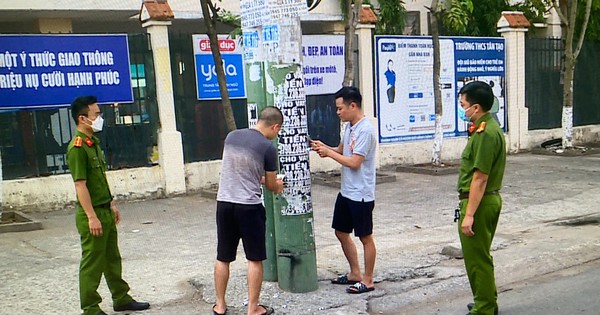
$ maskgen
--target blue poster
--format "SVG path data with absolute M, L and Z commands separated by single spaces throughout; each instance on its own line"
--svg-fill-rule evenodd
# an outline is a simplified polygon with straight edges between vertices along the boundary
M 391 143 L 433 139 L 435 130 L 435 108 L 433 84 L 433 45 L 431 37 L 415 36 L 375 36 L 376 48 L 376 99 L 379 127 L 379 143 Z M 444 137 L 458 137 L 466 134 L 466 124 L 457 118 L 458 98 L 458 91 L 466 84 L 472 81 L 483 81 L 491 86 L 495 96 L 494 105 L 491 112 L 505 130 L 505 42 L 503 38 L 447 37 L 440 37 L 441 64 L 440 83 L 442 101 L 442 126 Z
M 221 99 L 221 97 L 216 72 L 215 65 L 212 54 L 199 54 L 195 56 L 196 64 L 197 84 L 198 100 Z M 230 98 L 246 98 L 245 91 L 243 65 L 243 59 L 242 54 L 222 54 L 224 72 L 226 76 L 226 80 Z
M 216 70 L 209 39 L 207 35 L 193 35 L 192 37 L 195 59 L 197 91 L 197 100 L 208 100 L 221 99 Z M 227 35 L 218 35 L 218 45 L 223 61 L 223 67 L 226 77 L 227 88 L 229 93 L 229 97 L 233 99 L 246 97 L 244 72 L 243 53 L 241 42 L 241 36 L 236 39 L 231 38 Z
M 79 95 L 96 95 L 100 103 L 133 102 L 127 37 L 124 33 L 117 35 L 0 35 L 0 109 L 23 109 L 41 107 L 58 107 L 67 106 Z

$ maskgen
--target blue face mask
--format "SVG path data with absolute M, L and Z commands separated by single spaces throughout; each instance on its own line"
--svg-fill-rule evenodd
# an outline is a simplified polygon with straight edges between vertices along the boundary
M 470 122 L 471 121 L 471 117 L 466 116 L 466 111 L 472 107 L 472 106 L 468 108 L 465 110 L 462 106 L 458 106 L 458 115 L 460 119 L 466 122 Z

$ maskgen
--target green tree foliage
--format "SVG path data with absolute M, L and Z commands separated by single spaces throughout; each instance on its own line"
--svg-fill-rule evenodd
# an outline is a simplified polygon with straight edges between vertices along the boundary
M 472 14 L 474 8 L 472 0 L 450 0 L 449 4 L 446 9 L 442 9 L 441 13 L 444 29 L 449 32 L 453 33 L 453 35 L 467 35 L 468 33 L 469 25 L 473 24 L 474 19 Z
M 378 21 L 376 24 L 376 34 L 383 35 L 402 35 L 404 32 L 406 11 L 404 5 L 405 4 L 403 0 L 379 0 L 379 8 L 375 12 L 377 13 Z
M 600 0 L 592 0 L 592 6 L 589 20 L 585 36 L 585 40 L 600 40 Z M 577 16 L 577 20 L 583 20 L 585 13 L 585 0 L 579 0 L 578 11 Z M 577 24 L 575 32 L 576 36 L 581 33 L 582 23 Z
M 491 36 L 498 36 L 496 25 L 501 16 L 501 11 L 522 11 L 529 20 L 533 22 L 543 22 L 548 0 L 525 0 L 516 4 L 510 4 L 508 0 L 446 0 L 445 5 L 441 7 L 441 14 L 444 28 L 442 32 L 445 35 Z

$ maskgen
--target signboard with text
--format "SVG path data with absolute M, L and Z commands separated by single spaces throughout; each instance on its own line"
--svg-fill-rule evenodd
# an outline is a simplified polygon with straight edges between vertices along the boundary
M 433 92 L 433 45 L 431 37 L 385 36 L 376 36 L 376 97 L 380 135 L 379 139 L 380 143 L 389 143 L 427 139 L 433 139 L 435 128 L 435 106 Z M 441 69 L 440 83 L 442 94 L 442 105 L 443 111 L 442 122 L 444 137 L 454 137 L 466 134 L 466 123 L 457 118 L 458 91 L 466 84 L 472 81 L 482 81 L 491 85 L 495 96 L 495 100 L 492 112 L 499 122 L 501 127 L 505 128 L 505 47 L 503 38 L 445 37 L 440 37 Z
M 21 109 L 41 107 L 57 107 L 69 105 L 76 96 L 87 95 L 96 95 L 100 103 L 133 102 L 127 36 L 123 34 L 118 35 L 0 35 L 0 109 Z
M 197 87 L 197 99 L 202 100 L 221 99 L 216 70 L 209 39 L 207 35 L 193 35 L 192 39 L 195 58 L 195 62 Z M 239 39 L 232 39 L 225 35 L 219 35 L 218 39 L 219 47 L 223 61 L 223 67 L 225 74 L 230 98 L 246 98 L 244 76 L 243 52 Z
M 304 81 L 306 95 L 315 95 L 332 94 L 338 91 L 342 86 L 345 66 L 344 63 L 344 35 L 304 35 L 302 38 L 302 52 Z

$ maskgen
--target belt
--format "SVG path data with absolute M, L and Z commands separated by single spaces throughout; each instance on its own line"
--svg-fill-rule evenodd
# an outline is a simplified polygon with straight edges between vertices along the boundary
M 94 208 L 103 208 L 110 209 L 110 205 L 111 203 L 109 202 L 107 203 L 106 203 L 94 206 Z
M 470 198 L 469 197 L 469 192 L 463 192 L 458 194 L 460 195 L 458 196 L 459 200 L 466 199 Z M 498 195 L 500 194 L 499 190 L 496 190 L 492 191 L 488 191 L 484 192 L 483 196 L 490 195 Z

